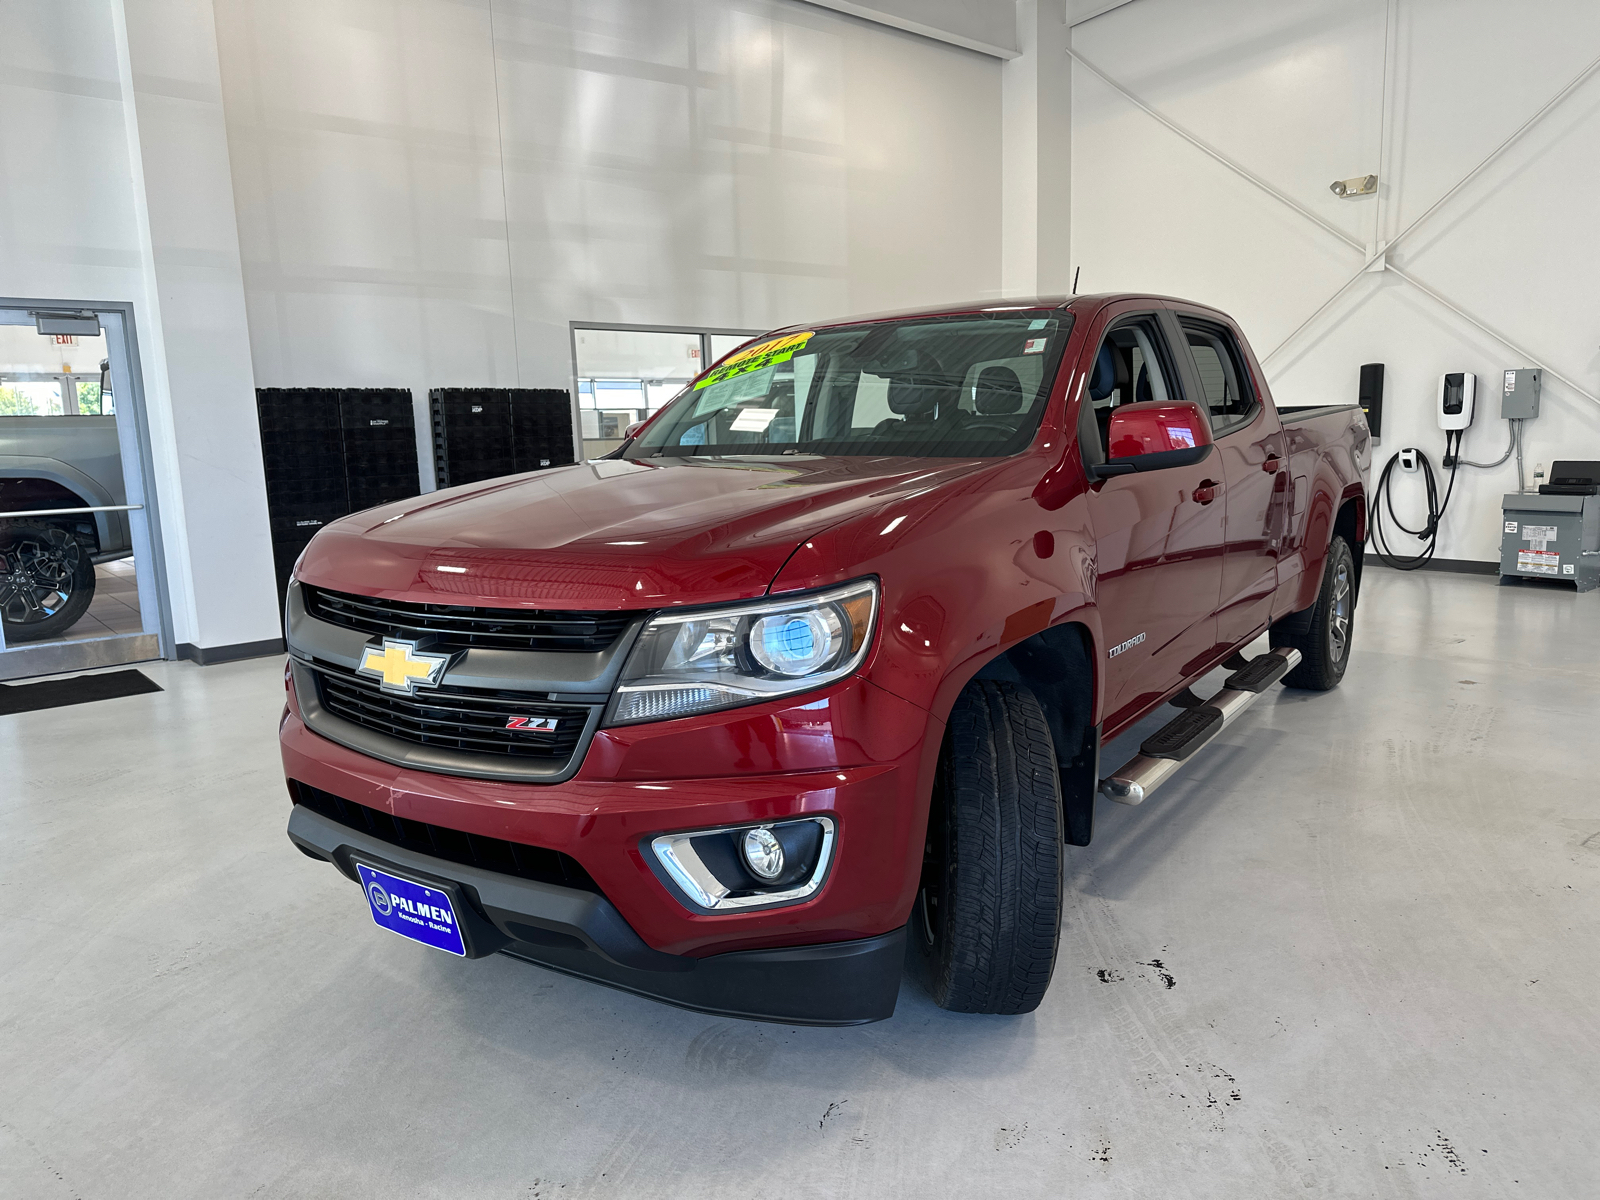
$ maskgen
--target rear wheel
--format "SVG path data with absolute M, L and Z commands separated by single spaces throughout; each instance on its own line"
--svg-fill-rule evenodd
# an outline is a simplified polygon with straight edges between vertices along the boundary
M 1349 547 L 1342 537 L 1334 535 L 1325 564 L 1323 582 L 1316 602 L 1310 610 L 1290 616 L 1269 630 L 1271 647 L 1293 647 L 1301 652 L 1302 662 L 1282 679 L 1285 686 L 1313 690 L 1331 690 L 1341 682 L 1349 657 L 1356 594 L 1354 559 Z
M 1055 753 L 1045 715 L 1032 692 L 1009 682 L 976 679 L 965 688 L 952 713 L 942 750 L 929 824 L 921 889 L 911 932 L 921 940 L 935 1002 L 951 1011 L 1012 1015 L 1031 1012 L 1039 1005 L 1049 984 L 1058 946 L 1062 882 L 1061 798 Z
M 96 582 L 89 552 L 69 531 L 36 520 L 0 521 L 0 616 L 7 644 L 51 638 L 63 634 L 84 615 L 92 599 Z

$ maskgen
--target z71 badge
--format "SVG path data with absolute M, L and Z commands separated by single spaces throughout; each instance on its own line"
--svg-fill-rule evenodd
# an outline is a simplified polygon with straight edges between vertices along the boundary
M 553 732 L 557 729 L 558 720 L 554 718 L 518 716 L 507 717 L 505 728 L 509 730 L 519 730 L 531 732 Z

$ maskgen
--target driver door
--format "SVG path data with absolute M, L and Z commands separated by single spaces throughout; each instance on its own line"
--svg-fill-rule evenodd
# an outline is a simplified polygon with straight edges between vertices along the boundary
M 1087 500 L 1096 542 L 1096 598 L 1104 637 L 1105 727 L 1112 730 L 1201 668 L 1216 646 L 1216 611 L 1221 591 L 1225 530 L 1222 478 L 1214 453 L 1198 463 L 1091 480 Z M 1149 310 L 1113 312 L 1082 369 L 1086 377 L 1079 396 L 1079 442 L 1087 465 L 1106 461 L 1110 415 L 1123 403 L 1186 399 L 1164 323 Z

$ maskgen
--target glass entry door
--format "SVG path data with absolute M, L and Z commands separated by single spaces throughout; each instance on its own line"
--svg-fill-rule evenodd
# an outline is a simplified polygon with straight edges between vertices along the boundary
M 131 342 L 131 313 L 123 306 L 104 307 L 0 302 L 0 681 L 166 657 L 172 645 L 148 483 L 149 446 Z

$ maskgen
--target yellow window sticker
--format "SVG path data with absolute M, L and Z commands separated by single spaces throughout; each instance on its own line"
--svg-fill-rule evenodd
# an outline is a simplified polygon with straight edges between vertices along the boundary
M 789 360 L 802 349 L 813 335 L 811 330 L 760 343 L 740 351 L 709 372 L 694 384 L 696 390 L 745 374 L 761 370 L 769 366 Z

